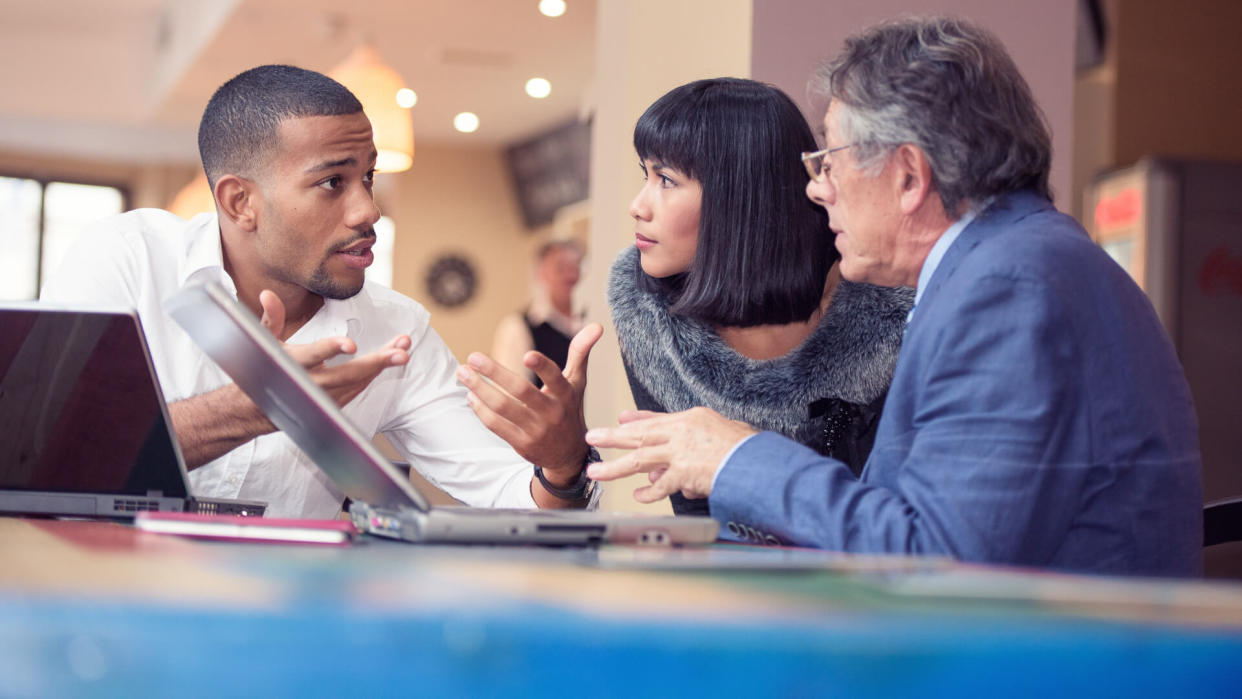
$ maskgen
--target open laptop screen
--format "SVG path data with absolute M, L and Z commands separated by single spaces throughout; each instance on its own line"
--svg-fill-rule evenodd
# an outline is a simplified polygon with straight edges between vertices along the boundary
M 167 497 L 187 497 L 184 475 L 176 465 L 170 468 L 169 461 L 176 458 L 160 395 L 144 349 L 137 319 L 132 313 L 68 311 L 31 304 L 21 308 L 0 308 L 0 489 L 138 495 L 159 489 Z

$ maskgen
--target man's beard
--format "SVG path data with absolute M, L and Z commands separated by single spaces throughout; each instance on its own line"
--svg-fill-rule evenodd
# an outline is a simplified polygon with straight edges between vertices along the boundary
M 320 266 L 315 269 L 305 287 L 313 293 L 328 299 L 339 300 L 348 299 L 359 293 L 363 287 L 365 279 L 355 284 L 346 284 L 338 282 L 329 275 L 326 269 L 327 259 Z M 360 240 L 375 240 L 376 234 L 372 229 L 355 239 L 334 247 L 328 254 L 329 259 L 340 250 L 356 243 Z
M 359 293 L 364 285 L 364 281 L 360 281 L 356 284 L 346 285 L 335 281 L 327 273 L 323 266 L 319 266 L 307 282 L 306 288 L 313 293 L 328 299 L 339 300 L 347 299 Z

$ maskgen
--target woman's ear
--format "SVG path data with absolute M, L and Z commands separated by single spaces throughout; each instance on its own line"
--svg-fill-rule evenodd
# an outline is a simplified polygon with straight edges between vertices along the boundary
M 918 211 L 933 191 L 932 175 L 929 161 L 925 153 L 915 145 L 907 143 L 897 147 L 895 162 L 900 183 L 898 196 L 902 213 L 908 215 Z
M 239 228 L 250 233 L 257 229 L 260 203 L 256 184 L 231 173 L 220 177 L 215 184 L 214 193 L 218 210 L 221 216 L 226 218 Z

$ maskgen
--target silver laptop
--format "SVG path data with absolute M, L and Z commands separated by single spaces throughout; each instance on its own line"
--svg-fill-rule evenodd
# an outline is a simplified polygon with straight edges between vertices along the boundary
M 362 532 L 415 542 L 498 543 L 532 543 L 566 545 L 584 545 L 604 542 L 661 544 L 706 543 L 715 540 L 719 525 L 709 517 L 648 516 L 577 511 L 433 507 L 343 414 L 335 403 L 284 350 L 279 342 L 220 286 L 214 283 L 185 289 L 166 302 L 166 309 L 192 338 L 281 429 L 352 499 L 351 517 Z
M 25 303 L 0 305 L 0 513 L 129 519 L 140 511 L 191 512 L 257 516 L 263 514 L 265 503 L 191 497 L 186 471 L 136 314 L 131 310 L 84 309 Z

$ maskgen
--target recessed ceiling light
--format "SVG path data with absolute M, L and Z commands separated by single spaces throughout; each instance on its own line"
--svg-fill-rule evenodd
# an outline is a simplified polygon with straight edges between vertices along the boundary
M 479 119 L 474 113 L 468 112 L 463 112 L 456 115 L 453 122 L 455 129 L 463 133 L 471 133 L 477 130 L 479 126 Z
M 526 81 L 525 90 L 529 96 L 537 99 L 541 99 L 546 97 L 550 94 L 551 86 L 549 81 L 540 77 L 536 77 Z
M 566 10 L 566 4 L 564 0 L 540 0 L 539 5 L 540 12 L 546 16 L 551 17 L 560 17 Z
M 396 92 L 396 100 L 399 106 L 407 109 L 413 107 L 417 102 L 417 96 L 415 92 L 408 88 L 402 88 Z

